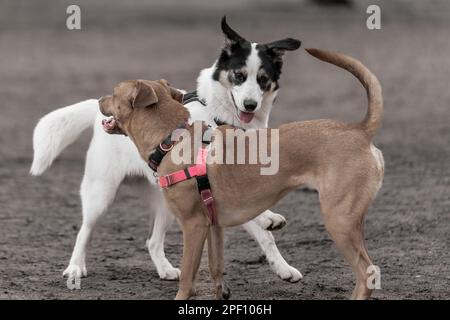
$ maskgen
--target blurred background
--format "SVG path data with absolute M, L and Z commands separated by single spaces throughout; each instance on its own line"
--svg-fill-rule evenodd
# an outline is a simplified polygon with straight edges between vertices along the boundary
M 223 42 L 219 19 L 226 14 L 230 25 L 246 38 L 255 42 L 268 42 L 287 37 L 301 38 L 304 47 L 315 47 L 343 52 L 361 60 L 379 77 L 384 90 L 385 110 L 383 125 L 374 142 L 383 152 L 386 164 L 384 185 L 367 217 L 367 244 L 374 262 L 382 269 L 382 289 L 373 294 L 374 299 L 415 299 L 448 298 L 450 227 L 450 87 L 450 2 L 445 0 L 414 1 L 338 0 L 232 0 L 222 1 L 128 0 L 72 0 L 2 0 L 0 7 L 0 229 L 0 298 L 17 299 L 173 298 L 179 284 L 159 280 L 144 246 L 152 213 L 147 209 L 146 182 L 131 178 L 120 188 L 116 201 L 97 228 L 87 259 L 89 277 L 82 280 L 82 290 L 70 292 L 61 276 L 69 260 L 81 219 L 81 208 L 78 193 L 91 131 L 70 147 L 42 177 L 31 177 L 28 173 L 32 158 L 32 131 L 39 118 L 57 108 L 110 93 L 115 84 L 126 79 L 168 79 L 174 86 L 188 90 L 194 89 L 199 71 L 211 65 L 218 56 Z M 304 279 L 296 284 L 284 283 L 273 274 L 257 246 L 240 227 L 227 231 L 226 256 L 226 275 L 235 299 L 343 299 L 349 296 L 353 287 L 353 275 L 336 251 L 321 222 L 316 192 L 299 191 L 289 195 L 273 209 L 287 216 L 288 226 L 274 233 L 279 247 L 286 260 L 303 273 Z M 316 60 L 300 49 L 286 54 L 279 96 L 271 116 L 271 126 L 294 120 L 326 118 L 357 122 L 366 112 L 366 98 L 363 88 L 352 76 L 337 68 Z M 167 236 L 166 251 L 171 262 L 179 266 L 182 247 L 180 230 L 175 224 Z M 66 9 L 71 3 L 81 7 L 81 30 L 66 30 Z M 381 6 L 381 30 L 368 30 L 366 9 L 371 3 Z M 200 275 L 200 298 L 211 294 L 207 269 L 203 266 Z

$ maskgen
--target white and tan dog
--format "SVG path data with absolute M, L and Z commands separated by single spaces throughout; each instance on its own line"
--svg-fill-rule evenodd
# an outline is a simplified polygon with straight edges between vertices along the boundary
M 168 280 L 177 280 L 181 272 L 166 259 L 164 251 L 164 241 L 166 232 L 173 222 L 173 216 L 168 212 L 160 191 L 155 187 L 153 174 L 146 162 L 142 161 L 135 147 L 128 138 L 120 136 L 110 136 L 103 131 L 101 121 L 104 117 L 98 110 L 98 99 L 93 99 L 56 110 L 43 117 L 36 126 L 33 139 L 34 155 L 31 171 L 32 175 L 40 175 L 51 166 L 52 162 L 63 150 L 77 139 L 84 130 L 93 127 L 94 132 L 86 158 L 85 171 L 80 190 L 83 220 L 69 264 L 63 274 L 75 277 L 86 276 L 86 253 L 89 241 L 99 218 L 107 211 L 115 196 L 119 186 L 126 176 L 133 175 L 146 177 L 152 186 L 150 208 L 154 212 L 155 216 L 151 238 L 147 240 L 147 246 L 160 278 Z M 226 123 L 243 128 L 263 128 L 267 127 L 274 100 L 278 92 L 278 82 L 281 72 L 283 53 L 288 50 L 295 50 L 301 45 L 298 40 L 286 39 L 265 44 L 250 43 L 230 28 L 224 18 L 222 22 L 222 30 L 225 36 L 225 45 L 212 67 L 202 70 L 199 76 L 197 89 L 199 98 L 207 104 L 192 102 L 187 104 L 193 119 L 206 121 L 213 126 L 217 123 Z M 273 235 L 268 231 L 282 227 L 287 221 L 280 215 L 267 210 L 260 215 L 242 226 L 258 243 L 263 251 L 271 268 L 280 278 L 292 282 L 298 282 L 302 277 L 301 273 L 287 263 L 278 250 Z
M 195 179 L 183 180 L 164 189 L 164 193 L 167 203 L 181 224 L 184 242 L 181 276 L 177 299 L 186 299 L 195 294 L 195 280 L 205 241 L 208 237 L 209 264 L 217 298 L 227 298 L 230 294 L 223 282 L 223 227 L 235 226 L 247 222 L 275 204 L 290 191 L 302 185 L 312 186 L 318 190 L 321 210 L 327 230 L 356 275 L 356 285 L 351 298 L 366 299 L 371 295 L 372 289 L 368 287 L 368 267 L 372 265 L 364 241 L 364 217 L 382 184 L 384 169 L 382 153 L 372 144 L 372 139 L 380 125 L 383 111 L 381 87 L 376 77 L 358 61 L 347 56 L 315 49 L 306 49 L 313 56 L 346 69 L 358 78 L 366 89 L 368 97 L 368 110 L 364 120 L 357 124 L 349 124 L 333 120 L 316 120 L 284 124 L 278 129 L 267 129 L 267 141 L 273 134 L 279 134 L 279 171 L 273 175 L 261 175 L 262 161 L 255 164 L 233 164 L 207 163 L 206 169 L 217 210 L 217 219 L 208 219 L 208 213 L 201 199 Z M 126 134 L 135 144 L 142 158 L 146 160 L 163 140 L 189 118 L 189 110 L 179 103 L 181 95 L 164 81 L 131 80 L 123 82 L 114 88 L 113 95 L 100 99 L 100 109 L 104 115 L 114 117 L 105 127 L 106 132 Z M 163 177 L 176 171 L 186 172 L 187 164 L 175 162 L 172 153 L 176 150 L 192 150 L 195 144 L 194 140 L 182 138 L 163 159 L 158 169 L 158 176 Z M 224 159 L 229 151 L 228 145 L 236 142 L 224 133 L 228 130 L 236 130 L 229 126 L 220 126 L 215 132 L 220 131 L 222 139 L 212 139 L 211 150 L 222 150 Z M 190 135 L 194 136 L 194 125 L 185 125 Z M 193 150 L 191 164 L 197 154 Z M 270 145 L 268 153 L 274 151 Z M 257 129 L 260 134 L 265 129 Z M 244 147 L 249 152 L 248 144 Z

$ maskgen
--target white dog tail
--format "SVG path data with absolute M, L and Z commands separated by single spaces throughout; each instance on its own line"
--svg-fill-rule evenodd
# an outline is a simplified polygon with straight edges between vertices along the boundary
M 367 91 L 368 101 L 368 109 L 365 117 L 361 124 L 362 128 L 371 139 L 375 134 L 378 128 L 380 127 L 383 113 L 383 102 L 381 86 L 376 76 L 366 67 L 359 61 L 346 55 L 332 52 L 328 52 L 323 50 L 310 48 L 312 49 L 305 49 L 308 53 L 321 60 L 338 66 L 350 72 L 360 81 Z
M 30 171 L 31 175 L 39 175 L 49 168 L 54 160 L 65 148 L 76 140 L 86 128 L 93 126 L 99 108 L 97 99 L 89 99 L 76 104 L 61 108 L 49 113 L 40 119 L 34 130 L 33 139 L 34 156 Z

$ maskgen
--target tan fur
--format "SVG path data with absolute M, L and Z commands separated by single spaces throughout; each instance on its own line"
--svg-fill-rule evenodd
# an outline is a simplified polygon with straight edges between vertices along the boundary
M 366 285 L 368 275 L 366 271 L 371 262 L 364 244 L 364 217 L 382 182 L 384 167 L 381 152 L 373 146 L 371 140 L 380 124 L 382 113 L 382 99 L 380 86 L 375 76 L 359 62 L 344 55 L 308 48 L 309 53 L 321 59 L 343 67 L 353 73 L 363 84 L 368 92 L 369 106 L 366 118 L 359 124 L 349 124 L 332 120 L 316 120 L 283 124 L 279 129 L 280 148 L 279 152 L 280 166 L 277 174 L 269 176 L 260 175 L 261 164 L 209 164 L 207 169 L 218 212 L 219 227 L 210 227 L 206 215 L 206 211 L 199 197 L 195 179 L 188 180 L 165 189 L 164 193 L 169 206 L 178 219 L 183 230 L 184 245 L 180 286 L 176 299 L 187 299 L 195 293 L 194 285 L 204 243 L 208 238 L 208 245 L 211 275 L 215 284 L 217 298 L 228 297 L 228 291 L 223 283 L 223 241 L 222 228 L 244 223 L 255 217 L 261 212 L 271 207 L 290 191 L 302 185 L 314 186 L 318 190 L 321 209 L 326 228 L 346 260 L 351 266 L 356 276 L 356 285 L 351 298 L 367 299 L 372 291 Z M 140 80 L 121 83 L 115 88 L 113 97 L 101 100 L 101 109 L 104 114 L 114 116 L 119 122 L 120 130 L 133 140 L 145 160 L 158 143 L 188 117 L 186 109 L 174 99 L 178 97 L 163 80 L 158 82 Z M 143 85 L 151 86 L 157 98 L 147 97 L 149 101 L 158 100 L 145 108 L 133 107 L 132 102 Z M 188 165 L 174 165 L 169 153 L 163 160 L 157 171 L 160 176 L 184 168 Z M 216 129 L 223 132 L 224 145 L 227 141 L 225 131 L 231 127 L 223 126 Z M 219 147 L 213 139 L 212 148 Z M 272 134 L 274 129 L 268 129 L 268 136 Z M 178 144 L 185 144 L 193 142 L 182 141 Z

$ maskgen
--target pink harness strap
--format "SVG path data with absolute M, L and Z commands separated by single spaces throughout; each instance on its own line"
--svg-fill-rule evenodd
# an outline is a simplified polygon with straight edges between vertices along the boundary
M 208 152 L 207 147 L 203 147 L 199 149 L 197 156 L 196 164 L 182 170 L 176 171 L 170 174 L 159 177 L 159 184 L 161 188 L 167 188 L 170 186 L 186 180 L 190 179 L 194 177 L 203 177 L 207 178 L 206 165 L 206 160 Z M 208 212 L 208 217 L 210 221 L 211 225 L 218 225 L 217 213 L 215 207 L 214 199 L 210 188 L 209 186 L 200 191 L 200 195 L 203 202 Z

